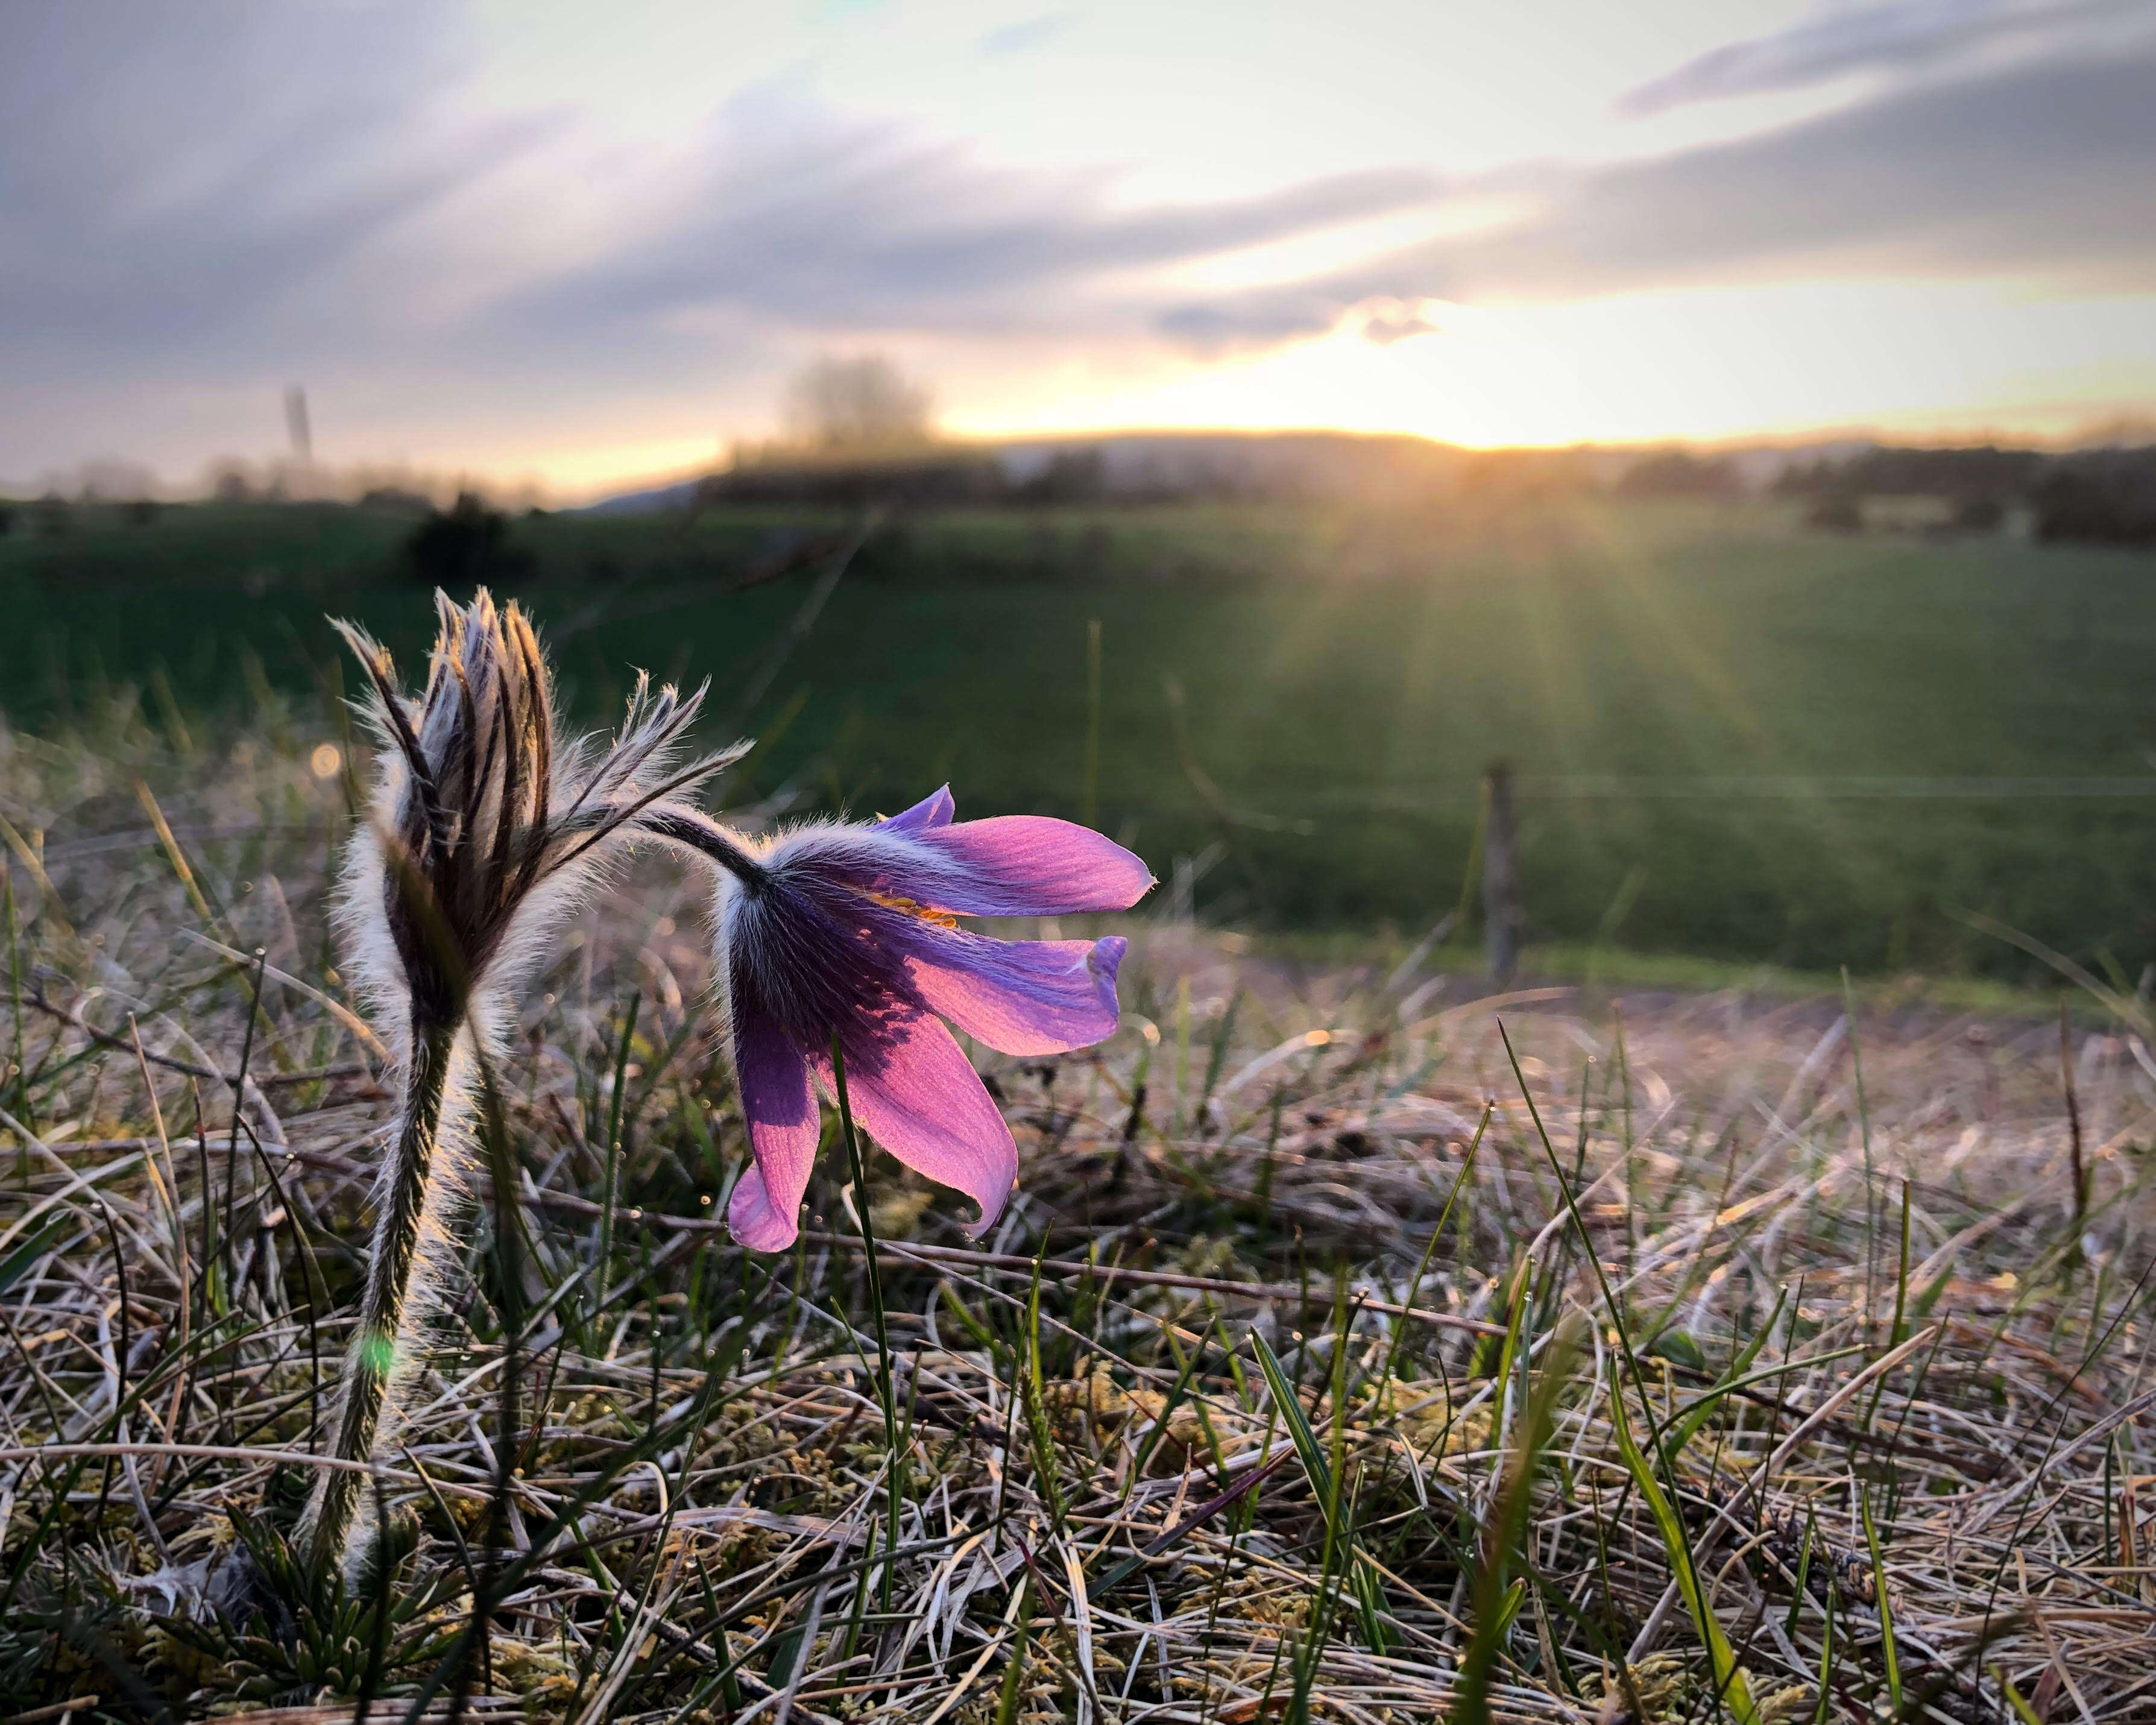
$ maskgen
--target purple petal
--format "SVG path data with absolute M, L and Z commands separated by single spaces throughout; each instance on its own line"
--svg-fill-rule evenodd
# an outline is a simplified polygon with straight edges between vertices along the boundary
M 1016 1152 L 1012 1133 L 962 1050 L 940 1021 L 916 1014 L 890 1026 L 878 1041 L 878 1060 L 848 1065 L 849 1097 L 857 1122 L 875 1140 L 907 1166 L 975 1199 L 983 1214 L 967 1231 L 976 1238 L 995 1221 L 1016 1181 Z M 819 1072 L 829 1082 L 829 1064 L 819 1062 Z
M 1154 882 L 1142 860 L 1103 835 L 1072 823 L 1045 817 L 1005 816 L 943 826 L 907 834 L 947 865 L 922 887 L 933 895 L 921 900 L 964 915 L 1046 915 L 1126 909 L 1137 901 Z
M 742 1107 L 747 1123 L 754 1163 L 737 1183 L 728 1205 L 728 1226 L 736 1240 L 751 1250 L 775 1251 L 786 1249 L 797 1239 L 798 1209 L 818 1147 L 821 1123 L 806 1060 L 752 996 L 738 988 L 734 990 L 732 1042 Z
M 1119 937 L 1088 941 L 1009 942 L 923 924 L 919 939 L 909 942 L 909 978 L 928 1008 L 978 1040 L 1004 1054 L 1024 1056 L 1060 1053 L 1098 1043 L 1113 1034 L 1119 1020 L 1116 974 L 1127 943 Z
M 896 815 L 890 816 L 875 824 L 875 829 L 894 832 L 905 836 L 918 836 L 921 832 L 948 826 L 955 813 L 955 802 L 947 783 L 918 803 Z

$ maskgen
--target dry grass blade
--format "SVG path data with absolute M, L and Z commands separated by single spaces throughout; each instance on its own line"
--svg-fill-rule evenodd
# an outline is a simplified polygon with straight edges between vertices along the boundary
M 873 1340 L 864 1243 L 844 1222 L 841 1158 L 827 1156 L 798 1247 L 777 1260 L 739 1252 L 718 1223 L 743 1142 L 707 1027 L 700 883 L 644 857 L 608 908 L 580 913 L 504 1035 L 488 1180 L 508 1251 L 477 1224 L 442 1242 L 452 1298 L 414 1371 L 398 1455 L 379 1468 L 390 1586 L 313 1591 L 290 1545 L 307 1478 L 325 1470 L 335 1360 L 350 1337 L 376 1158 L 394 1106 L 318 936 L 343 804 L 297 736 L 206 770 L 140 737 L 117 757 L 55 745 L 13 756 L 1 802 L 19 920 L 0 1123 L 0 1717 L 54 1719 L 89 1694 L 115 1720 L 249 1707 L 261 1721 L 421 1716 L 488 1717 L 974 1725 L 1063 1717 L 1237 1725 L 1289 1709 L 1358 1725 L 1484 1710 L 1494 1720 L 1879 1717 L 2136 1719 L 2152 1707 L 2148 1239 L 2156 1090 L 2131 1029 L 2071 1032 L 2078 1182 L 2054 1010 L 1977 1019 L 1910 1003 L 1866 1011 L 1861 1091 L 1842 1000 L 1525 991 L 1502 1004 L 1530 1112 L 1487 999 L 1410 963 L 1311 972 L 1164 923 L 1135 927 L 1125 1005 L 1158 1029 L 1076 1058 L 985 1061 L 1023 1149 L 1022 1193 L 996 1237 L 968 1245 L 916 1180 L 880 1159 L 865 1168 L 885 1340 Z M 61 843 L 141 823 L 137 777 L 183 849 Z

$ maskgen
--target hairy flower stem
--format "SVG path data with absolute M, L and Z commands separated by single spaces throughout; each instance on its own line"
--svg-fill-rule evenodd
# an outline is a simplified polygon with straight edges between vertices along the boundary
M 415 1023 L 402 1121 L 377 1222 L 361 1312 L 345 1365 L 343 1394 L 333 1455 L 341 1461 L 371 1461 L 408 1317 L 411 1286 L 437 1164 L 454 1049 L 460 1026 L 452 1023 Z M 346 1469 L 325 1471 L 308 1517 L 307 1547 L 317 1570 L 349 1563 L 362 1474 Z
M 747 891 L 755 895 L 768 889 L 770 871 L 745 849 L 737 837 L 721 824 L 700 811 L 680 804 L 666 804 L 649 811 L 639 824 L 645 833 L 702 856 L 731 875 Z

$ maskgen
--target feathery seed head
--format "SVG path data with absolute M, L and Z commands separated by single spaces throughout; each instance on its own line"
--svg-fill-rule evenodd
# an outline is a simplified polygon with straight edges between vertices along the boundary
M 415 705 L 402 696 L 388 651 L 354 628 L 339 625 L 374 685 L 370 716 L 389 748 L 374 803 L 375 835 L 384 864 L 381 911 L 417 1015 L 430 1024 L 453 1021 L 542 868 L 553 775 L 554 725 L 550 679 L 529 623 L 514 603 L 499 610 L 484 590 L 465 608 L 437 594 L 439 628 L 423 693 Z
M 739 749 L 673 767 L 669 757 L 701 702 L 638 678 L 621 729 L 605 745 L 557 743 L 550 675 L 533 629 L 516 604 L 498 608 L 483 589 L 464 608 L 437 594 L 439 630 L 420 696 L 403 695 L 389 653 L 359 629 L 339 624 L 372 685 L 364 709 L 384 747 L 368 820 L 350 848 L 339 912 L 355 976 L 379 1006 L 403 1010 L 404 1108 L 382 1172 L 368 1274 L 337 1415 L 336 1455 L 350 1461 L 372 1456 L 397 1417 L 398 1378 L 421 1316 L 429 1310 L 462 1189 L 477 1057 L 498 1039 L 500 1010 L 520 969 L 542 953 L 547 930 L 598 873 L 613 839 L 636 831 L 666 837 L 682 822 L 710 824 L 675 796 L 738 757 Z M 351 1576 L 372 1548 L 367 1532 L 354 1536 L 359 1481 L 348 1471 L 322 1476 L 304 1523 L 314 1562 L 341 1562 Z
M 671 797 L 737 758 L 738 748 L 670 769 L 669 757 L 700 709 L 701 690 L 684 697 L 639 675 L 619 733 L 603 747 L 558 741 L 550 671 L 532 627 L 515 602 L 499 608 L 483 588 L 466 607 L 436 594 L 439 626 L 424 689 L 415 701 L 402 692 L 389 652 L 355 625 L 336 624 L 367 671 L 372 687 L 364 711 L 385 748 L 372 810 L 372 848 L 352 880 L 348 914 L 362 947 L 387 945 L 393 957 L 375 952 L 381 981 L 407 992 L 418 1023 L 450 1024 L 537 930 L 515 928 L 519 911 L 542 893 L 559 903 L 592 871 L 607 840 L 649 822 Z

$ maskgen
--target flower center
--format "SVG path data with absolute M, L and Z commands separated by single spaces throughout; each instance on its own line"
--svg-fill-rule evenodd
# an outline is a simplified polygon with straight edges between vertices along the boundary
M 866 890 L 865 896 L 875 903 L 929 923 L 954 930 L 959 926 L 956 916 L 951 913 L 934 909 L 906 896 Z

